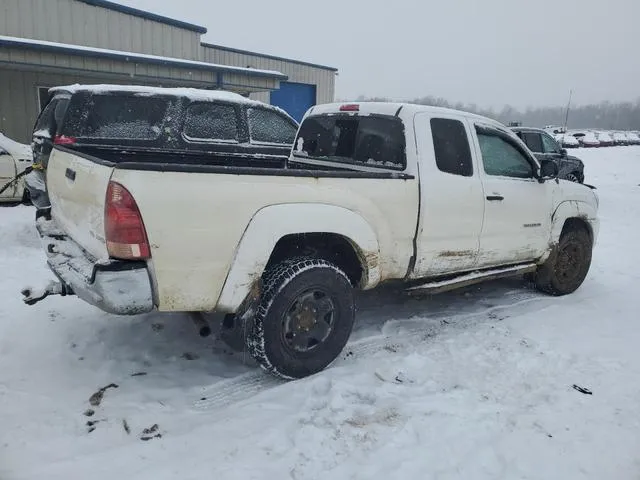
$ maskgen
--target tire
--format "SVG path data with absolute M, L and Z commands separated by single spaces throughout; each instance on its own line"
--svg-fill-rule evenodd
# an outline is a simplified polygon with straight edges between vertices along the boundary
M 297 258 L 288 260 L 268 269 L 263 276 L 264 288 L 246 343 L 247 350 L 265 371 L 286 379 L 295 379 L 305 377 L 321 371 L 336 359 L 346 344 L 353 328 L 355 311 L 353 287 L 346 274 L 332 263 L 322 259 Z
M 581 286 L 589 270 L 592 257 L 592 242 L 589 234 L 585 229 L 579 228 L 566 231 L 562 234 L 558 245 L 547 261 L 537 271 L 535 280 L 536 286 L 540 291 L 556 296 L 571 294 Z
M 575 173 L 570 173 L 565 176 L 565 180 L 566 180 L 577 183 L 581 183 L 580 181 L 580 177 Z

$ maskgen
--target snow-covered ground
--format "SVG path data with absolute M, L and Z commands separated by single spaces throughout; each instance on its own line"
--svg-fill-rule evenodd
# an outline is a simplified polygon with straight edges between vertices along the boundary
M 199 338 L 187 316 L 152 314 L 131 319 L 106 315 L 74 298 L 53 298 L 31 308 L 23 305 L 18 295 L 22 285 L 43 283 L 49 276 L 32 224 L 34 211 L 26 207 L 0 208 L 0 479 L 244 479 L 519 479 L 638 479 L 640 474 L 640 247 L 640 146 L 576 151 L 585 162 L 587 182 L 597 185 L 601 199 L 601 233 L 590 275 L 581 289 L 570 297 L 550 298 L 531 290 L 521 281 L 502 281 L 422 300 L 409 299 L 389 291 L 361 297 L 358 327 L 342 358 L 319 376 L 284 384 L 265 375 L 241 354 L 230 354 L 219 341 Z M 92 394 L 113 383 L 119 387 L 105 390 L 99 406 L 90 406 Z M 573 389 L 574 385 L 590 390 L 592 396 Z

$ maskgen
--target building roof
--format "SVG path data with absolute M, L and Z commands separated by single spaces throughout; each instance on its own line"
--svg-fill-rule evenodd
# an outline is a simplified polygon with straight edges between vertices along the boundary
M 193 69 L 232 73 L 258 77 L 267 77 L 282 80 L 289 78 L 282 73 L 277 71 L 238 67 L 214 64 L 205 62 L 189 60 L 130 52 L 67 44 L 32 39 L 4 36 L 0 36 L 0 46 L 14 47 L 32 50 L 66 54 L 80 56 L 91 56 L 101 58 L 106 58 L 128 62 L 154 64 Z
M 122 13 L 165 24 L 203 34 L 207 33 L 207 29 L 204 27 L 166 17 L 149 12 L 126 6 L 106 0 L 76 0 L 83 3 L 102 8 L 113 10 Z
M 216 49 L 229 52 L 247 55 L 257 56 L 263 58 L 286 62 L 296 64 L 332 71 L 336 72 L 338 69 L 334 67 L 327 66 L 298 60 L 261 53 L 213 44 L 202 42 L 201 44 L 203 47 Z

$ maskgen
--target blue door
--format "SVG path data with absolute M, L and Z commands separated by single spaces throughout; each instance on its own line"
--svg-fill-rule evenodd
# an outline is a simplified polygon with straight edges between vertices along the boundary
M 280 82 L 280 88 L 271 92 L 270 97 L 270 103 L 283 109 L 297 121 L 300 122 L 307 110 L 316 104 L 316 85 L 288 82 Z

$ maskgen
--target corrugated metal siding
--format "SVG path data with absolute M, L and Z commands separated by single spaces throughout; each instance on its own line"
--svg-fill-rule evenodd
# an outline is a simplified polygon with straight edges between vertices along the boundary
M 173 57 L 194 60 L 201 60 L 200 34 L 195 32 L 71 0 L 0 0 L 0 34 L 4 35 L 103 48 Z
M 317 86 L 317 104 L 334 102 L 335 82 L 335 71 L 279 60 L 264 57 L 257 55 L 244 54 L 211 47 L 203 46 L 203 60 L 207 62 L 245 67 L 274 70 L 281 72 L 289 77 L 288 81 L 300 83 L 312 84 Z M 261 101 L 269 102 L 269 94 L 256 93 L 251 97 Z

